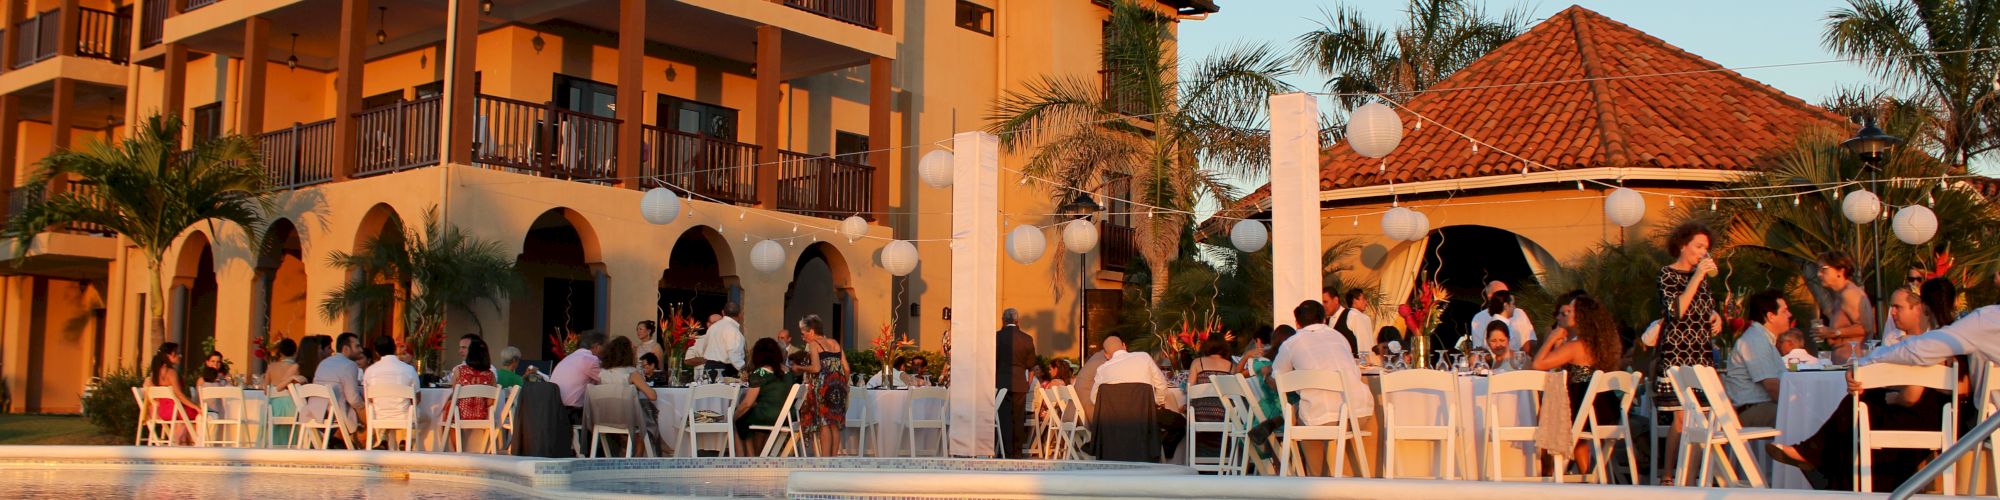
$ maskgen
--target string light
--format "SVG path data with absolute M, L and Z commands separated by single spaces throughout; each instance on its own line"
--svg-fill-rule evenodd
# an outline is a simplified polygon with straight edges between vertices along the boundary
M 1755 201 L 1755 205 L 1756 209 L 1760 210 L 1763 208 L 1762 203 L 1762 199 L 1760 198 Z
M 1800 195 L 1795 195 L 1794 198 L 1793 202 L 1795 207 L 1800 205 L 1801 201 L 1801 199 Z
M 1359 216 L 1355 216 L 1352 223 L 1352 227 L 1357 227 L 1358 229 L 1359 223 Z
M 1711 203 L 1710 208 L 1711 211 L 1716 211 L 1717 209 L 1717 203 L 1715 199 L 1710 199 Z
M 1673 197 L 1669 196 L 1667 199 L 1669 208 L 1675 208 L 1675 200 Z
M 1576 182 L 1576 186 L 1577 190 L 1582 191 L 1584 190 L 1584 186 L 1582 181 L 1581 180 L 1577 180 Z

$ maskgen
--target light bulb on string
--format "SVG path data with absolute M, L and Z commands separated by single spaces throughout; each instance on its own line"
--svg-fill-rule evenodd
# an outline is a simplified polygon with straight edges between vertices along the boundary
M 742 241 L 747 243 L 749 240 L 747 232 L 743 237 Z
M 1673 197 L 1669 196 L 1667 202 L 1668 200 L 1668 204 L 1669 208 L 1675 208 L 1676 205 Z
M 739 211 L 739 220 L 744 220 L 747 216 L 747 211 Z
M 1794 204 L 1795 207 L 1800 205 L 1801 201 L 1801 197 L 1799 195 L 1795 195 L 1793 200 Z
M 1359 217 L 1355 216 L 1353 219 L 1351 226 L 1354 227 L 1358 228 L 1359 224 Z
M 1927 193 L 1926 205 L 1935 206 L 1935 200 L 1934 193 Z
M 795 223 L 792 227 L 792 231 L 793 233 L 797 233 L 799 228 L 800 227 L 796 224 Z
M 1712 199 L 1710 207 L 1711 211 L 1716 211 L 1717 209 L 1717 201 Z
M 1577 190 L 1581 191 L 1585 190 L 1584 189 L 1583 183 L 1579 180 L 1577 181 L 1576 182 L 1576 186 Z
M 1762 204 L 1761 199 L 1756 200 L 1755 205 L 1756 209 L 1760 210 L 1763 208 Z

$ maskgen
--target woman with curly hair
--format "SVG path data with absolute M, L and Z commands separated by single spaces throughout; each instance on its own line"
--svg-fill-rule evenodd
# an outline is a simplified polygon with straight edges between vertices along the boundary
M 1607 392 L 1588 402 L 1583 400 L 1594 374 L 1599 371 L 1609 372 L 1621 370 L 1622 348 L 1614 318 L 1603 305 L 1590 296 L 1576 297 L 1572 304 L 1575 313 L 1562 315 L 1567 324 L 1561 325 L 1568 336 L 1552 336 L 1542 348 L 1542 352 L 1534 358 L 1532 367 L 1537 370 L 1558 370 L 1565 375 L 1573 419 L 1584 417 L 1581 413 L 1584 404 L 1591 404 L 1600 423 L 1611 424 L 1622 419 L 1619 395 Z M 1590 472 L 1589 454 L 1584 442 L 1578 441 L 1575 453 L 1580 471 L 1586 474 Z

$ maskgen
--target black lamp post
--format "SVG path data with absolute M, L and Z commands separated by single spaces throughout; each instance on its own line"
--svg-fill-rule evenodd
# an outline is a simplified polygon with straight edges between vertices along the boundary
M 1902 138 L 1886 133 L 1876 126 L 1873 116 L 1862 115 L 1863 124 L 1854 136 L 1842 142 L 1841 146 L 1859 158 L 1866 165 L 1872 169 L 1878 169 L 1894 148 L 1904 142 Z
M 1079 254 L 1076 323 L 1077 340 L 1080 364 L 1086 359 L 1088 339 L 1084 300 L 1087 275 L 1087 254 Z M 1074 220 L 1087 220 L 1102 210 L 1101 206 L 1097 204 L 1087 192 L 1079 190 L 1075 198 L 1059 207 L 1062 213 L 1071 215 Z
M 1079 191 L 1075 198 L 1061 206 L 1060 209 L 1063 213 L 1072 215 L 1079 219 L 1087 218 L 1102 210 L 1101 206 L 1094 202 L 1091 196 L 1086 192 Z

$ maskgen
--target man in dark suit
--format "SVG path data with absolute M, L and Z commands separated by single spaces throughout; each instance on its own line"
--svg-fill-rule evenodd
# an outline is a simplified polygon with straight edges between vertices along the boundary
M 1030 388 L 1027 375 L 1037 360 L 1036 349 L 1033 337 L 1018 327 L 1017 310 L 1010 308 L 1003 311 L 1002 318 L 1003 328 L 997 333 L 996 346 L 996 390 L 1003 388 L 1008 391 L 1001 404 L 1000 427 L 1002 440 L 999 456 L 1020 453 L 1020 434 L 1023 424 L 1024 402 Z

